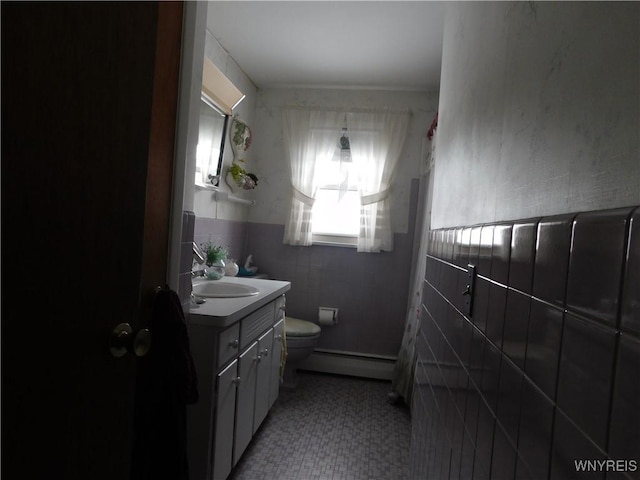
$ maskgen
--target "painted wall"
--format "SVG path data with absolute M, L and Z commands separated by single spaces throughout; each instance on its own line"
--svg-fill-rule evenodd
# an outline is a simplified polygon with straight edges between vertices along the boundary
M 195 190 L 194 240 L 200 244 L 209 241 L 230 247 L 231 256 L 242 262 L 250 252 L 257 266 L 273 278 L 292 281 L 292 290 L 287 294 L 288 314 L 316 321 L 318 306 L 332 306 L 340 309 L 340 324 L 324 332 L 319 346 L 330 349 L 384 355 L 395 355 L 399 348 L 404 325 L 413 242 L 413 221 L 417 204 L 417 178 L 421 172 L 423 138 L 437 108 L 438 97 L 435 93 L 388 91 L 318 89 L 274 89 L 257 91 L 251 82 L 216 41 L 211 32 L 206 32 L 205 53 L 247 96 L 238 109 L 238 115 L 252 127 L 253 143 L 246 155 L 248 170 L 256 173 L 260 180 L 258 188 L 249 192 L 236 192 L 235 195 L 256 200 L 256 205 L 248 207 L 224 201 L 216 202 L 211 191 Z M 283 229 L 289 206 L 290 190 L 288 161 L 283 140 L 281 110 L 290 105 L 307 105 L 362 108 L 375 107 L 410 108 L 412 112 L 410 129 L 396 175 L 391 197 L 395 251 L 390 253 L 360 254 L 350 248 L 324 247 L 290 247 L 282 244 Z M 232 162 L 232 153 L 227 139 L 225 166 Z M 229 191 L 228 187 L 222 183 L 222 190 Z
M 251 126 L 253 126 L 257 93 L 256 87 L 251 80 L 242 70 L 234 60 L 221 46 L 210 31 L 206 30 L 204 53 L 246 96 L 240 105 L 234 110 L 234 114 Z M 245 222 L 248 217 L 248 207 L 240 204 L 227 201 L 216 202 L 213 192 L 209 190 L 195 189 L 194 196 L 194 212 L 198 218 L 218 219 Z M 223 173 L 233 160 L 233 154 L 227 134 L 225 141 Z M 244 156 L 249 164 L 251 164 L 255 149 L 251 148 Z M 223 180 L 220 183 L 220 190 L 231 193 L 229 186 Z M 238 192 L 237 196 L 252 198 L 252 192 Z M 209 8 L 214 8 L 210 4 Z
M 640 204 L 640 155 L 639 151 L 640 57 L 638 28 L 640 5 L 634 2 L 472 2 L 449 4 L 445 22 L 438 139 L 432 224 L 434 228 Z
M 321 89 L 269 89 L 258 91 L 254 132 L 253 159 L 260 182 L 255 192 L 257 204 L 251 208 L 248 227 L 247 252 L 253 254 L 256 265 L 274 278 L 292 281 L 292 289 L 287 295 L 287 315 L 317 321 L 318 306 L 338 307 L 341 311 L 338 326 L 324 328 L 319 346 L 326 349 L 395 356 L 400 346 L 405 318 L 413 243 L 413 227 L 417 202 L 417 180 L 421 166 L 423 138 L 436 110 L 437 94 L 416 92 Z M 293 247 L 282 244 L 284 225 L 288 214 L 290 194 L 289 165 L 283 138 L 281 114 L 283 108 L 295 105 L 331 107 L 377 107 L 410 108 L 412 112 L 410 129 L 396 175 L 391 195 L 394 251 L 379 254 L 357 253 L 355 249 L 325 246 Z
M 640 204 L 639 109 L 640 100 L 639 45 L 640 4 L 632 3 L 592 2 L 472 2 L 449 4 L 445 22 L 432 226 L 428 253 L 412 411 L 411 479 L 434 478 L 564 479 L 577 477 L 574 460 L 638 459 L 638 390 L 633 383 L 640 364 L 637 317 L 638 210 L 631 206 Z M 468 262 L 478 266 L 472 315 L 465 313 L 464 298 Z M 605 474 L 607 478 L 638 478 L 635 472 Z M 601 469 L 592 478 L 605 478 Z

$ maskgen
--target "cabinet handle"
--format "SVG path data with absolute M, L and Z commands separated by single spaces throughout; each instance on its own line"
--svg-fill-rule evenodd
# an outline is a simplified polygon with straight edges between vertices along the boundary
M 237 377 L 231 380 L 232 385 L 233 384 L 238 385 L 241 383 L 241 378 L 239 377 Z
M 266 348 L 260 353 L 266 357 L 268 356 L 268 349 Z
M 258 363 L 261 362 L 262 357 L 260 356 L 262 355 L 257 355 L 254 359 L 254 361 Z
M 275 338 L 276 341 L 280 341 L 281 343 L 283 336 L 281 335 L 277 335 Z
M 234 340 L 228 344 L 231 348 L 236 349 L 237 349 L 239 345 L 239 341 L 240 340 L 236 339 Z

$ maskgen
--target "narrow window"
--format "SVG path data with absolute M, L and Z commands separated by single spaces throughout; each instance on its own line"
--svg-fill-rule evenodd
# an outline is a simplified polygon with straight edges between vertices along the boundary
M 318 159 L 317 175 L 318 179 L 318 187 L 312 212 L 312 231 L 314 244 L 357 245 L 357 239 L 359 231 L 360 211 L 360 196 L 358 190 L 358 175 L 351 157 L 348 133 L 345 127 L 332 154 Z

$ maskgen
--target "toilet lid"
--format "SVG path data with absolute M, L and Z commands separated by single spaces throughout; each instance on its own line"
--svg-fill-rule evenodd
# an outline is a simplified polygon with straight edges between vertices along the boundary
M 288 337 L 302 337 L 313 336 L 318 335 L 321 331 L 319 326 L 311 322 L 287 316 L 285 319 L 285 332 Z

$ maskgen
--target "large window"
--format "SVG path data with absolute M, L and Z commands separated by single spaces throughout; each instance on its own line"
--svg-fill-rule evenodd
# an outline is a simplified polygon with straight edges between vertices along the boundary
M 406 135 L 409 116 L 408 110 L 392 111 L 388 109 L 377 111 L 371 109 L 361 112 L 348 112 L 294 107 L 283 110 L 283 133 L 291 169 L 291 206 L 285 228 L 283 240 L 284 244 L 305 246 L 320 242 L 322 236 L 334 236 L 330 243 L 355 243 L 359 252 L 393 251 L 393 233 L 391 229 L 389 199 L 391 183 Z M 355 242 L 348 237 L 358 236 Z
M 346 128 L 336 145 L 336 149 L 331 154 L 322 156 L 318 160 L 318 168 L 316 172 L 318 179 L 318 186 L 312 211 L 312 224 L 313 244 L 319 244 L 356 245 L 359 230 L 360 214 L 360 196 L 358 190 L 358 173 L 352 160 Z

